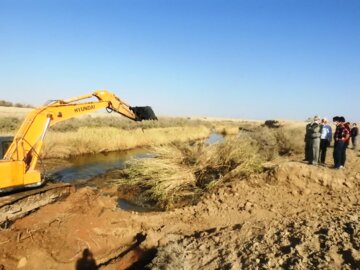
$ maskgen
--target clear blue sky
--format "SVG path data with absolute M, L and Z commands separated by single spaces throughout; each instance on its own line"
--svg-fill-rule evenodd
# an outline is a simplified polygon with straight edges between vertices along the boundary
M 0 99 L 39 105 L 49 99 L 67 98 L 91 92 L 96 89 L 110 89 L 132 105 L 151 105 L 159 115 L 209 116 L 269 119 L 275 118 L 302 119 L 315 114 L 329 117 L 340 114 L 352 120 L 359 120 L 360 80 L 360 1 L 356 0 L 237 0 L 132 0 L 116 1 L 100 0 L 96 1 L 58 0 L 39 1 L 21 0 L 0 0 Z

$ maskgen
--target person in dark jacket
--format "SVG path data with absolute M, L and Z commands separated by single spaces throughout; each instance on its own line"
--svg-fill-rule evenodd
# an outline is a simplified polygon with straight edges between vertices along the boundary
M 334 151 L 333 155 L 334 159 L 334 168 L 337 169 L 343 168 L 345 164 L 346 156 L 346 149 L 345 144 L 348 139 L 349 135 L 349 130 L 345 128 L 345 118 L 336 116 L 332 119 L 336 126 L 336 129 L 334 133 Z
M 312 161 L 312 157 L 311 140 L 311 126 L 313 123 L 312 121 L 306 125 L 305 132 L 305 136 L 304 140 L 305 144 L 305 156 L 304 161 L 310 162 Z
M 345 117 L 344 120 L 343 124 L 346 131 L 346 135 L 344 147 L 342 153 L 341 163 L 341 167 L 344 168 L 346 160 L 346 152 L 350 142 L 350 133 L 351 129 L 350 126 L 350 122 L 345 122 Z
M 352 144 L 354 150 L 356 150 L 357 145 L 358 129 L 357 124 L 355 123 L 353 123 L 352 126 L 350 133 L 351 140 Z

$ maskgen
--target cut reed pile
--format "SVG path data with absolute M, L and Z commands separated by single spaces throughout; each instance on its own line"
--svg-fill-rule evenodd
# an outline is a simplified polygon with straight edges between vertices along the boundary
M 298 128 L 294 129 L 282 129 L 272 130 L 264 128 L 257 128 L 252 132 L 242 132 L 238 136 L 226 138 L 222 143 L 208 145 L 198 142 L 191 145 L 182 143 L 176 143 L 169 145 L 152 148 L 157 153 L 157 157 L 152 159 L 132 160 L 128 162 L 126 168 L 122 171 L 120 176 L 122 185 L 120 189 L 132 186 L 140 186 L 143 192 L 139 196 L 139 202 L 145 205 L 150 203 L 165 209 L 170 209 L 184 204 L 184 200 L 188 203 L 196 202 L 201 195 L 208 190 L 213 188 L 221 182 L 245 179 L 251 175 L 262 171 L 264 162 L 271 160 L 281 155 L 290 155 L 302 152 L 303 131 Z M 300 142 L 294 141 L 299 139 Z
M 157 158 L 137 160 L 135 159 L 129 162 L 125 170 L 120 171 L 119 191 L 122 192 L 128 190 L 139 190 L 137 203 L 144 206 L 152 206 L 157 208 L 168 209 L 175 205 L 179 206 L 185 203 L 194 202 L 198 198 L 201 193 L 201 189 L 196 186 L 196 179 L 191 168 L 183 164 L 185 157 L 181 149 L 174 145 L 163 146 L 154 148 L 158 155 Z

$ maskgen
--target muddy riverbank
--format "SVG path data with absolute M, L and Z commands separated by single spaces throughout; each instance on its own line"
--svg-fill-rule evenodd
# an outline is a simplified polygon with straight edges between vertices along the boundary
M 359 252 L 360 192 L 359 153 L 349 152 L 349 160 L 346 170 L 334 171 L 329 167 L 317 167 L 283 158 L 273 165 L 271 170 L 241 181 L 234 179 L 205 196 L 198 204 L 164 212 L 145 212 L 141 213 L 125 211 L 118 208 L 116 198 L 89 187 L 80 188 L 69 196 L 66 200 L 49 205 L 17 221 L 8 229 L 0 231 L 0 263 L 7 269 L 16 269 L 20 266 L 24 269 L 73 269 L 85 249 L 90 249 L 100 269 L 113 270 L 126 269 L 131 266 L 135 269 L 223 269 L 275 269 L 314 269 L 318 268 L 335 269 L 357 269 L 360 261 Z
M 154 203 L 139 200 L 139 197 L 144 190 L 140 187 L 130 187 L 126 186 L 126 179 L 123 179 L 122 182 L 117 181 L 121 172 L 125 167 L 127 162 L 134 160 L 149 159 L 156 157 L 155 149 L 145 148 L 139 148 L 137 149 L 122 151 L 116 151 L 107 153 L 91 154 L 77 156 L 65 160 L 61 159 L 52 159 L 44 160 L 41 169 L 46 172 L 46 176 L 50 181 L 70 183 L 79 188 L 87 186 L 118 196 L 118 206 L 124 210 L 141 212 L 146 211 L 164 211 Z M 207 139 L 195 141 L 198 143 L 202 143 L 206 145 L 212 145 L 217 143 L 221 143 L 224 139 L 224 135 L 216 133 L 212 133 Z M 191 202 L 184 202 L 181 204 L 187 204 Z

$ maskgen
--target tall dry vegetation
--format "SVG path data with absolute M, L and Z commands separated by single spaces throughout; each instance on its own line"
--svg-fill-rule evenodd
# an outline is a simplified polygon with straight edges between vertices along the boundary
M 142 147 L 161 145 L 177 141 L 182 142 L 206 138 L 210 133 L 210 129 L 204 126 L 186 126 L 182 127 L 176 127 L 156 128 L 125 130 L 112 127 L 92 128 L 94 127 L 82 127 L 75 131 L 63 132 L 52 132 L 47 135 L 43 148 L 42 155 L 43 158 L 66 158 L 78 155 L 92 153 L 106 152 L 131 149 Z
M 218 144 L 208 145 L 199 142 L 191 145 L 179 143 L 153 148 L 153 151 L 157 153 L 157 157 L 152 159 L 132 160 L 128 162 L 126 167 L 121 173 L 120 178 L 127 181 L 120 181 L 122 185 L 120 189 L 132 186 L 140 186 L 143 191 L 139 196 L 139 202 L 143 204 L 154 204 L 162 208 L 172 208 L 183 204 L 184 199 L 190 202 L 194 202 L 206 191 L 225 181 L 248 178 L 251 174 L 262 172 L 264 162 L 272 160 L 281 155 L 290 155 L 302 152 L 303 135 L 302 128 L 294 128 L 270 129 L 263 127 L 256 128 L 251 132 L 241 132 L 237 137 L 230 137 Z
M 194 127 L 199 126 L 205 126 L 212 129 L 214 125 L 211 121 L 194 120 L 186 118 L 174 117 L 160 117 L 158 121 L 149 121 L 135 122 L 120 116 L 121 115 L 101 116 L 94 116 L 88 115 L 77 118 L 70 119 L 60 123 L 50 128 L 49 132 L 74 132 L 84 128 L 94 128 L 96 129 L 106 127 L 111 127 L 126 130 L 143 129 L 160 128 L 179 127 L 190 126 Z M 21 114 L 16 118 L 17 112 L 9 111 L 1 112 L 0 117 L 0 133 L 9 132 L 15 133 L 22 123 L 24 121 L 25 113 Z
M 178 141 L 182 142 L 192 140 L 196 140 L 205 138 L 213 131 L 220 131 L 224 134 L 237 134 L 241 122 L 229 121 L 214 121 L 184 118 L 159 117 L 159 121 L 152 121 L 134 122 L 118 115 L 110 115 L 100 116 L 94 116 L 90 115 L 65 121 L 50 128 L 47 134 L 41 154 L 42 158 L 66 158 L 77 155 L 130 149 L 140 147 L 155 146 Z M 8 114 L 2 113 L 0 117 L 0 134 L 5 135 L 13 135 L 20 126 L 23 121 L 23 115 L 20 117 L 13 117 Z
M 1 134 L 13 134 L 20 126 L 22 121 L 23 120 L 16 117 L 0 117 L 0 130 Z
M 285 155 L 298 154 L 302 152 L 304 147 L 304 129 L 302 126 L 298 127 L 293 127 L 283 127 L 276 129 L 272 129 L 265 127 L 258 127 L 251 131 L 250 136 L 257 142 L 260 151 L 266 160 L 269 161 L 274 159 L 280 155 Z
M 47 133 L 41 154 L 42 158 L 66 158 L 77 155 L 131 149 L 139 147 L 155 146 L 169 143 L 177 141 L 181 142 L 206 138 L 210 133 L 213 128 L 213 124 L 208 121 L 195 120 L 184 118 L 174 118 L 162 117 L 157 121 L 152 121 L 134 122 L 117 115 L 105 117 L 98 117 L 88 116 L 77 119 L 72 119 L 61 123 L 49 129 Z M 5 117 L 0 117 L 0 135 L 14 135 L 23 121 L 23 118 L 7 116 Z
M 120 116 L 121 115 L 115 114 L 105 117 L 94 117 L 89 115 L 79 118 L 74 118 L 63 122 L 56 125 L 52 127 L 52 131 L 61 132 L 77 131 L 82 128 L 93 128 L 112 127 L 125 130 L 143 129 L 158 128 L 180 127 L 189 126 L 198 126 L 202 125 L 210 128 L 212 125 L 209 121 L 194 120 L 186 118 L 176 117 L 159 117 L 159 121 L 149 121 L 135 122 Z
M 201 189 L 196 186 L 196 179 L 191 168 L 182 163 L 186 157 L 180 148 L 174 144 L 170 146 L 156 147 L 154 150 L 158 153 L 156 158 L 138 160 L 134 159 L 127 164 L 126 169 L 120 171 L 119 178 L 126 181 L 120 181 L 119 191 L 122 192 L 128 190 L 140 189 L 137 199 L 137 203 L 147 206 L 149 205 L 164 209 L 169 208 L 174 205 L 178 205 L 185 200 L 195 200 L 197 195 L 201 194 Z M 129 187 L 137 187 L 133 189 Z

